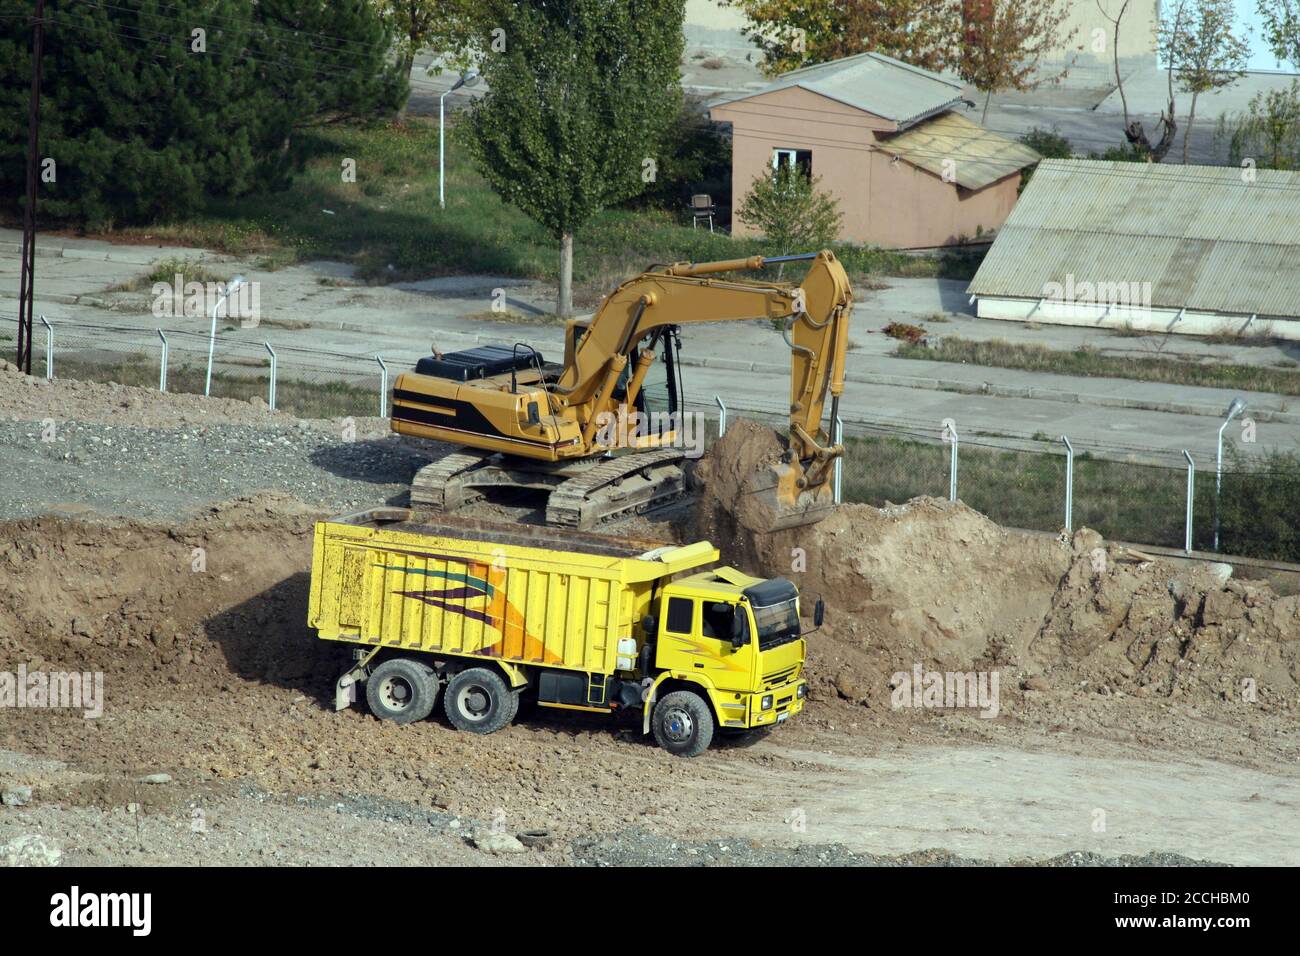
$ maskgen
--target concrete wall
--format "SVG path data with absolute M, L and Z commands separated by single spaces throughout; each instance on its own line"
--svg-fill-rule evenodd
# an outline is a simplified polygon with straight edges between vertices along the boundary
M 1072 303 L 992 296 L 982 296 L 977 299 L 976 315 L 982 318 L 1097 328 L 1128 329 L 1147 332 L 1198 335 L 1239 335 L 1245 337 L 1268 337 L 1300 342 L 1300 317 L 1255 319 L 1245 316 L 1206 312 L 1182 311 L 1161 307 L 1109 308 Z
M 1073 64 L 1064 82 L 1071 85 L 1113 84 L 1113 64 L 1111 51 L 1114 35 L 1114 25 L 1098 10 L 1098 3 L 1111 16 L 1116 16 L 1124 0 L 1060 0 L 1069 10 L 1069 15 L 1062 27 L 1062 36 L 1077 28 L 1073 38 L 1043 59 L 1044 73 L 1055 74 L 1062 66 Z M 1156 34 L 1161 0 L 1131 0 L 1123 17 L 1119 40 L 1119 54 L 1121 70 L 1125 75 L 1134 70 L 1155 65 Z
M 774 148 L 810 149 L 813 175 L 821 180 L 821 187 L 839 200 L 844 217 L 841 239 L 895 248 L 939 246 L 998 229 L 1016 202 L 1019 176 L 1018 172 L 974 193 L 875 149 L 878 133 L 893 132 L 895 123 L 799 88 L 780 90 L 710 110 L 713 121 L 731 123 L 733 134 L 732 170 L 733 234 L 754 235 L 754 230 L 735 219 L 734 211 L 759 175 L 768 173 Z

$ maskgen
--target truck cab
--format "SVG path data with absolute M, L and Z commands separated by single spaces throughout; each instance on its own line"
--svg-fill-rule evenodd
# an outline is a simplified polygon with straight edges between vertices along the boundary
M 777 725 L 803 709 L 807 687 L 802 675 L 806 647 L 801 628 L 798 590 L 785 578 L 761 579 L 726 567 L 694 574 L 665 585 L 643 627 L 652 652 L 651 669 L 655 674 L 655 689 L 672 688 L 706 697 L 719 730 L 738 732 Z M 665 697 L 654 709 L 657 736 L 672 735 L 671 714 Z M 680 736 L 700 722 L 684 712 L 675 729 Z M 814 618 L 819 626 L 822 613 L 820 600 Z

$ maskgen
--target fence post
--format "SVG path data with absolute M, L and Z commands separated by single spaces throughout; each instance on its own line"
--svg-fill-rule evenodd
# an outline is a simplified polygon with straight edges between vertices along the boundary
M 958 455 L 959 437 L 954 419 L 946 419 L 942 422 L 944 430 L 944 437 L 951 442 L 950 455 L 950 479 L 949 498 L 951 502 L 957 502 L 958 472 Z
M 387 417 L 388 370 L 386 364 L 380 355 L 376 355 L 375 358 L 381 370 L 380 401 L 380 410 L 379 417 L 383 418 Z
M 168 361 L 168 357 L 169 347 L 167 338 L 163 331 L 159 327 L 156 331 L 162 343 L 160 367 L 160 383 L 159 388 L 160 392 L 165 393 L 167 389 Z
M 833 502 L 838 505 L 842 503 L 842 479 L 843 453 L 835 458 L 833 476 Z M 834 422 L 834 433 L 833 444 L 843 446 L 843 421 L 840 416 L 836 416 Z
M 268 397 L 268 408 L 273 413 L 276 409 L 277 356 L 269 342 L 265 342 L 264 345 L 270 356 L 270 373 Z
M 1065 524 L 1066 533 L 1072 533 L 1074 461 L 1074 450 L 1067 436 L 1063 435 L 1059 437 L 1067 449 L 1066 474 Z
M 53 380 L 54 358 L 54 333 L 52 325 L 47 320 L 45 314 L 40 314 L 40 320 L 46 329 L 47 344 L 46 367 L 46 380 Z
M 725 435 L 727 414 L 727 407 L 718 395 L 715 395 L 715 402 L 719 409 L 719 439 Z
M 1193 532 L 1195 465 L 1193 460 L 1188 451 L 1184 449 L 1182 453 L 1188 464 L 1187 492 L 1186 497 L 1185 542 L 1185 553 L 1191 554 L 1193 547 Z

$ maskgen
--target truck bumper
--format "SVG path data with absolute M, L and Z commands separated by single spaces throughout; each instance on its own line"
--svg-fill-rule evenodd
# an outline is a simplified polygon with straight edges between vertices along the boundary
M 806 681 L 799 679 L 779 687 L 748 695 L 743 699 L 744 711 L 736 706 L 742 701 L 726 701 L 721 708 L 722 727 L 743 727 L 751 729 L 778 725 L 803 710 L 806 699 Z M 771 706 L 763 708 L 764 698 L 771 698 Z

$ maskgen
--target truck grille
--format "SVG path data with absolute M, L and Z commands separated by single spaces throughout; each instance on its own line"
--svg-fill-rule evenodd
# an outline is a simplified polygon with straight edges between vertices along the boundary
M 798 669 L 798 665 L 794 665 L 780 670 L 771 672 L 763 675 L 764 684 L 766 689 L 781 685 L 787 682 L 794 676 Z

